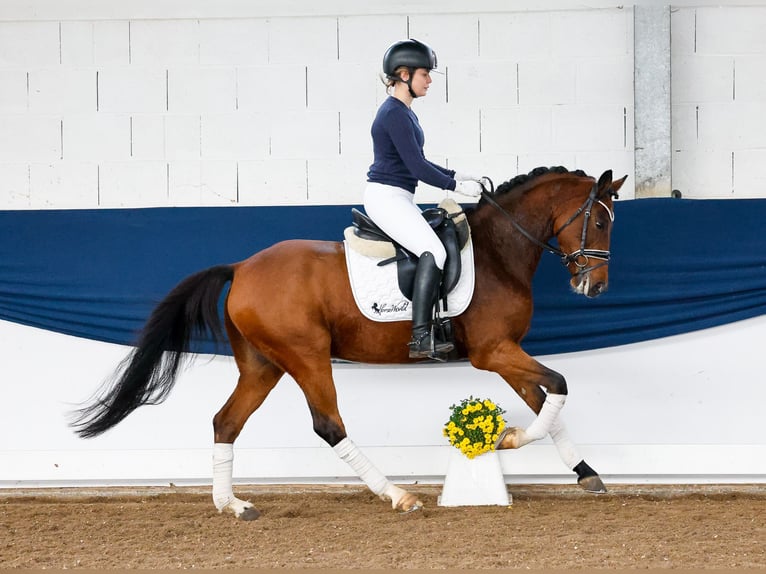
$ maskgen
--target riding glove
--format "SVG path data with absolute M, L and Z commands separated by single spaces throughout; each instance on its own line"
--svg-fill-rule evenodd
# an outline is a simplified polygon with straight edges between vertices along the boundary
M 479 181 L 482 177 L 467 174 L 465 173 L 455 171 L 454 178 L 457 181 L 466 181 L 470 180 L 475 181 Z
M 482 192 L 482 188 L 481 184 L 477 181 L 471 180 L 465 180 L 463 181 L 457 181 L 456 183 L 455 192 L 471 197 L 479 197 Z

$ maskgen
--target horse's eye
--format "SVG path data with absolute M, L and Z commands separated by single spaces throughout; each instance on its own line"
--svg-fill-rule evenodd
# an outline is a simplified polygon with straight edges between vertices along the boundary
M 595 225 L 597 229 L 602 230 L 600 229 L 604 229 L 604 223 L 600 221 L 596 221 Z

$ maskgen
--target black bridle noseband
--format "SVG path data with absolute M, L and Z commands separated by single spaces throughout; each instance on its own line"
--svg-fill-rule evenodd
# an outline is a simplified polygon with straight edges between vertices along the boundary
M 539 247 L 551 253 L 559 256 L 563 265 L 567 266 L 571 263 L 578 267 L 576 275 L 581 275 L 608 264 L 610 260 L 610 251 L 606 250 L 586 249 L 586 243 L 587 229 L 593 205 L 597 203 L 603 206 L 607 211 L 611 220 L 614 221 L 614 213 L 602 200 L 598 199 L 598 183 L 595 182 L 588 197 L 585 201 L 554 234 L 556 238 L 563 230 L 574 222 L 580 214 L 584 214 L 584 218 L 579 249 L 568 254 L 547 242 L 541 241 L 533 236 L 525 229 L 500 205 L 494 200 L 494 185 L 489 178 L 482 178 L 490 184 L 490 191 L 485 187 L 484 182 L 480 182 L 482 189 L 482 198 L 500 211 L 523 236 Z M 600 260 L 595 264 L 590 266 L 590 259 Z

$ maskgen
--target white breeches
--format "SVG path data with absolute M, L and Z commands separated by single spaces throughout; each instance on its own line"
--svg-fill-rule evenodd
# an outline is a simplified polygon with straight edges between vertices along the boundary
M 419 257 L 426 251 L 431 252 L 434 256 L 436 265 L 443 270 L 446 259 L 446 252 L 441 242 L 435 233 L 422 216 L 422 212 L 414 201 L 414 195 L 406 190 L 393 186 L 378 183 L 368 182 L 364 194 L 364 207 L 367 214 L 379 227 L 398 243 Z

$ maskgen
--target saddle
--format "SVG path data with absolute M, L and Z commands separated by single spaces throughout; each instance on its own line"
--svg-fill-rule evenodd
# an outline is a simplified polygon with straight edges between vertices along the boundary
M 356 208 L 352 208 L 352 226 L 346 230 L 345 236 L 352 248 L 365 254 L 383 258 L 377 265 L 382 266 L 396 263 L 398 287 L 407 299 L 412 300 L 413 286 L 418 257 L 394 241 L 365 214 Z M 423 211 L 423 217 L 443 243 L 447 254 L 440 290 L 440 298 L 446 301 L 446 297 L 455 287 L 461 275 L 461 258 L 460 253 L 470 239 L 470 231 L 467 220 L 460 206 L 454 200 L 448 199 L 442 202 L 439 207 L 431 208 Z

